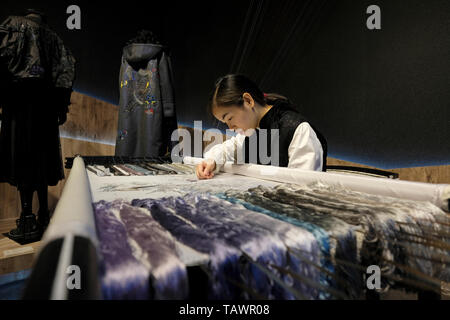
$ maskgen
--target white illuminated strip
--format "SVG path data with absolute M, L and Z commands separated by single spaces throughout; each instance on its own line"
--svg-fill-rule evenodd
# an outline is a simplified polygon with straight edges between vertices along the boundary
M 73 234 L 70 233 L 65 236 L 63 244 L 58 262 L 56 274 L 53 283 L 50 299 L 53 300 L 66 300 L 68 293 L 67 282 L 67 278 L 66 269 L 70 266 L 72 258 L 73 246 L 74 238 Z
M 88 142 L 101 144 L 115 146 L 116 144 L 116 142 L 114 141 L 100 140 L 95 140 L 90 138 L 77 136 L 72 136 L 64 132 L 61 132 L 60 135 L 61 138 L 72 139 L 74 140 Z

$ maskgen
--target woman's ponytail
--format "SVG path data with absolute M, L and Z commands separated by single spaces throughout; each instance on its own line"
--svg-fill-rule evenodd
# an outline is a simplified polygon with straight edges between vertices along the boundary
M 290 102 L 289 99 L 284 96 L 274 93 L 264 93 L 264 99 L 267 105 L 272 105 L 277 101 L 281 100 L 286 102 Z

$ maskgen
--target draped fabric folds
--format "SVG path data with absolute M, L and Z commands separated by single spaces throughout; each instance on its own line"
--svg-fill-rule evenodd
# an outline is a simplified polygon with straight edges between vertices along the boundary
M 311 261 L 318 262 L 319 256 L 319 248 L 316 240 L 312 234 L 305 230 L 300 229 L 286 223 L 277 221 L 246 209 L 240 205 L 236 205 L 208 195 L 188 195 L 182 198 L 164 198 L 152 202 L 146 201 L 134 201 L 133 204 L 148 207 L 152 212 L 155 206 L 167 208 L 165 218 L 170 214 L 170 210 L 188 221 L 198 228 L 206 232 L 210 238 L 221 240 L 227 245 L 251 257 L 252 260 L 267 266 L 270 271 L 285 282 L 285 284 L 297 290 L 310 299 L 318 298 L 318 293 L 305 284 L 300 283 L 287 274 L 280 274 L 274 266 L 289 270 L 317 282 L 319 281 L 319 272 L 310 266 L 302 263 L 288 253 L 288 246 L 305 252 Z M 278 283 L 270 284 L 271 282 L 263 272 L 250 263 L 248 271 L 241 271 L 241 277 L 248 280 L 245 284 L 264 297 L 278 299 L 296 299 L 296 292 L 288 290 Z
M 208 279 L 208 299 L 359 299 L 366 293 L 367 267 L 372 265 L 379 266 L 382 274 L 380 292 L 395 288 L 414 290 L 434 288 L 441 281 L 449 281 L 450 252 L 449 248 L 450 220 L 447 214 L 431 203 L 384 197 L 346 190 L 342 188 L 315 183 L 307 186 L 284 184 L 271 188 L 260 186 L 243 191 L 230 189 L 218 194 L 198 193 L 187 193 L 183 196 L 154 199 L 136 199 L 129 203 L 124 201 L 100 202 L 94 204 L 103 263 L 103 285 L 105 298 L 133 298 L 182 299 L 189 296 L 187 269 L 177 251 L 177 242 L 209 256 L 209 262 L 200 266 Z
M 355 232 L 358 236 L 356 248 L 354 241 L 340 241 L 341 250 L 335 252 L 334 256 L 349 262 L 356 263 L 364 268 L 371 265 L 378 265 L 386 276 L 382 278 L 382 283 L 383 290 L 387 290 L 390 286 L 398 286 L 397 282 L 393 280 L 395 276 L 415 279 L 419 276 L 427 276 L 448 281 L 449 265 L 449 250 L 448 235 L 450 230 L 448 217 L 442 210 L 431 203 L 398 199 L 367 194 L 319 184 L 313 184 L 308 186 L 288 185 L 280 185 L 272 189 L 261 187 L 251 189 L 246 193 L 240 195 L 230 192 L 228 194 L 279 212 L 283 211 L 285 216 L 311 222 L 323 227 L 330 234 L 336 234 L 338 230 L 347 230 Z M 326 221 L 332 218 L 333 224 Z M 414 272 L 407 271 L 412 268 Z M 282 203 L 284 208 L 279 208 Z M 353 258 L 349 257 L 354 252 Z
M 102 278 L 102 286 L 104 297 L 114 299 L 146 299 L 150 298 L 161 299 L 182 299 L 187 298 L 188 286 L 186 267 L 178 258 L 174 241 L 171 235 L 164 229 L 146 212 L 121 201 L 107 203 L 102 201 L 94 204 L 97 230 L 101 244 L 100 253 L 103 259 Z

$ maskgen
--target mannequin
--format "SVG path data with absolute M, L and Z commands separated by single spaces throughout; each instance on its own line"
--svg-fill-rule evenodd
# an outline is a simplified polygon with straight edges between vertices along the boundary
M 6 182 L 16 187 L 20 193 L 21 209 L 20 218 L 16 220 L 17 227 L 8 233 L 8 237 L 22 244 L 39 240 L 49 224 L 50 216 L 48 205 L 48 186 L 55 186 L 64 177 L 59 136 L 59 126 L 66 122 L 75 70 L 75 60 L 60 38 L 47 26 L 45 13 L 29 8 L 23 16 L 9 16 L 0 27 L 0 51 L 2 58 L 0 62 L 0 78 L 8 80 L 3 82 L 6 88 L 0 97 L 0 104 L 3 108 L 2 113 L 3 119 L 0 134 L 0 182 Z M 36 216 L 32 211 L 33 194 L 36 190 L 39 202 L 39 209 Z M 17 60 L 24 61 L 20 64 L 10 63 Z

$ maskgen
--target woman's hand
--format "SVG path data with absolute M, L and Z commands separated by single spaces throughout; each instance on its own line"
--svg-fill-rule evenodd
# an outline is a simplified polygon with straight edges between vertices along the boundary
M 204 160 L 199 164 L 197 165 L 196 170 L 197 177 L 200 179 L 211 179 L 214 175 L 214 171 L 216 167 L 216 163 L 215 160 L 209 159 L 205 160 Z

